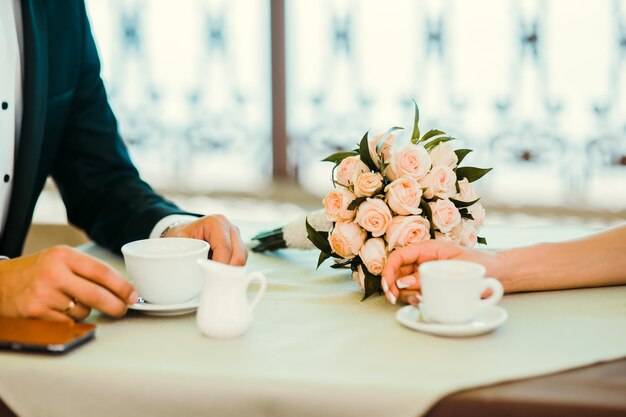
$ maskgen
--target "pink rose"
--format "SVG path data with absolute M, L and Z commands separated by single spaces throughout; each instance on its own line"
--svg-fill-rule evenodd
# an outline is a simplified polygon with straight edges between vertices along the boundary
M 367 172 L 371 172 L 368 166 L 360 160 L 359 156 L 351 156 L 345 158 L 340 162 L 335 171 L 335 181 L 339 184 L 347 187 L 351 185 L 356 179 L 360 173 Z
M 368 197 L 378 192 L 382 189 L 383 185 L 383 176 L 379 173 L 370 172 L 366 172 L 358 175 L 357 179 L 354 183 L 354 194 L 359 197 Z
M 372 237 L 379 237 L 384 234 L 392 218 L 391 212 L 388 206 L 381 199 L 373 198 L 375 199 L 369 198 L 359 205 L 356 216 L 356 222 L 364 229 L 372 233 Z
M 459 235 L 459 240 L 461 245 L 466 247 L 471 248 L 475 246 L 477 242 L 477 231 L 474 225 L 473 221 L 465 219 L 464 218 L 461 224 L 461 229 Z
M 352 273 L 352 277 L 354 281 L 358 283 L 363 290 L 365 287 L 365 275 L 362 268 L 362 265 L 358 265 L 357 271 L 353 271 Z
M 390 251 L 394 249 L 421 242 L 430 239 L 430 224 L 427 219 L 420 216 L 395 216 L 392 220 L 387 230 L 386 239 L 388 243 L 388 247 Z
M 423 178 L 421 182 L 426 188 L 424 192 L 425 197 L 430 199 L 436 196 L 443 198 L 448 198 L 452 196 L 456 193 L 456 175 L 452 169 L 446 166 L 438 165 L 433 167 L 431 171 Z
M 386 262 L 387 254 L 384 241 L 382 238 L 370 238 L 364 243 L 359 252 L 360 257 L 368 271 L 374 275 L 380 275 Z
M 476 200 L 478 197 L 474 189 L 473 184 L 468 182 L 467 178 L 462 178 L 464 179 L 458 181 L 460 191 L 455 197 L 456 199 L 461 201 L 468 202 Z
M 331 191 L 323 198 L 323 205 L 327 217 L 334 222 L 351 220 L 354 219 L 356 213 L 355 210 L 349 210 L 348 207 L 351 202 L 356 199 L 356 196 L 349 190 L 343 187 L 339 187 Z
M 396 139 L 396 135 L 392 133 L 386 136 L 382 143 L 379 143 L 383 136 L 381 133 L 368 141 L 368 144 L 370 156 L 376 167 L 380 168 L 380 162 L 387 163 L 389 162 L 391 155 L 391 151 L 392 147 L 395 143 Z
M 443 233 L 448 233 L 457 225 L 461 222 L 461 216 L 458 210 L 450 200 L 446 199 L 441 199 L 434 202 L 429 203 L 432 213 L 432 220 L 436 228 Z
M 469 214 L 471 214 L 474 220 L 475 225 L 478 229 L 479 228 L 484 224 L 484 221 L 486 214 L 484 207 L 479 203 L 476 203 L 471 206 L 468 209 Z
M 448 143 L 444 142 L 445 143 L 441 143 L 430 150 L 430 157 L 433 165 L 441 165 L 446 166 L 452 169 L 457 166 L 458 158 L 456 154 L 452 148 Z
M 392 181 L 400 177 L 408 177 L 419 180 L 427 174 L 432 165 L 430 157 L 427 151 L 420 145 L 409 144 L 391 155 L 390 160 L 389 169 L 385 172 Z
M 359 252 L 367 236 L 366 232 L 353 222 L 337 222 L 335 225 L 328 238 L 332 251 L 343 258 L 352 258 Z
M 402 215 L 420 214 L 422 210 L 419 207 L 422 196 L 422 186 L 414 179 L 404 177 L 397 179 L 385 187 L 386 201 L 390 208 L 397 214 Z

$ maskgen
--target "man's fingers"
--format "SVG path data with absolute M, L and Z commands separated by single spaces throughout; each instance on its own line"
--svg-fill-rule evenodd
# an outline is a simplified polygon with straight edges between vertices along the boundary
M 121 317 L 126 313 L 128 304 L 127 300 L 123 300 L 106 288 L 92 281 L 76 275 L 72 274 L 63 280 L 61 285 L 63 292 L 73 299 L 80 303 L 92 308 L 94 308 L 112 317 Z
M 76 320 L 83 320 L 87 318 L 90 314 L 91 312 L 91 308 L 79 302 L 75 302 L 75 307 L 66 313 L 67 315 Z
M 230 265 L 240 266 L 245 265 L 248 255 L 247 249 L 240 236 L 239 231 L 236 227 L 232 226 L 230 230 L 230 238 L 232 245 L 232 252 L 230 260 Z
M 54 310 L 48 310 L 44 312 L 39 316 L 37 318 L 45 320 L 58 321 L 73 321 L 73 319 L 67 315 L 61 312 Z
M 69 267 L 73 273 L 90 281 L 96 284 L 115 296 L 126 304 L 131 304 L 137 301 L 137 297 L 135 289 L 128 281 L 123 278 L 108 265 L 86 254 L 76 251 L 72 251 L 67 257 Z M 93 293 L 89 295 L 91 301 L 95 301 Z M 95 305 L 88 303 L 92 307 L 99 308 Z
M 218 239 L 213 239 L 209 243 L 211 245 L 212 255 L 211 259 L 214 261 L 226 264 L 230 263 L 232 252 L 232 248 L 229 234 L 227 235 L 220 233 Z M 211 234 L 212 234 L 212 238 L 216 235 L 214 235 L 215 231 L 214 230 Z

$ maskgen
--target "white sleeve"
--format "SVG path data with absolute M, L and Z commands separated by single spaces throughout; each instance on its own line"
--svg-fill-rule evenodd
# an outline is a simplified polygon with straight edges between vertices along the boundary
M 156 238 L 160 237 L 164 230 L 169 226 L 175 223 L 182 222 L 192 222 L 200 218 L 195 216 L 189 215 L 179 214 L 175 214 L 164 217 L 156 223 L 151 232 L 149 238 Z

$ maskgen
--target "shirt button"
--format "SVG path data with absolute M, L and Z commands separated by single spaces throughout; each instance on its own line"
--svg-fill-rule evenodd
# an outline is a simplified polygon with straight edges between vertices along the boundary
M 4 176 L 4 182 L 7 183 L 10 181 L 10 175 L 6 174 Z
M 8 107 L 8 103 L 6 102 L 2 102 L 1 106 L 2 110 L 6 110 Z

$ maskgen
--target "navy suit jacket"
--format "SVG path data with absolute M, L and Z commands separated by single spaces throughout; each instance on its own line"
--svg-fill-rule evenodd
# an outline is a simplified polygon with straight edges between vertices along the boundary
M 179 208 L 157 195 L 139 176 L 118 133 L 117 123 L 109 104 L 100 74 L 100 63 L 83 0 L 22 0 L 24 40 L 23 124 L 17 152 L 13 187 L 5 230 L 0 241 L 0 254 L 12 257 L 20 255 L 32 217 L 35 204 L 47 177 L 51 176 L 58 186 L 65 204 L 69 221 L 86 232 L 97 243 L 116 251 L 126 242 L 147 237 L 157 221 L 169 214 L 184 213 Z

